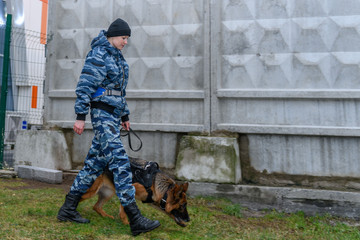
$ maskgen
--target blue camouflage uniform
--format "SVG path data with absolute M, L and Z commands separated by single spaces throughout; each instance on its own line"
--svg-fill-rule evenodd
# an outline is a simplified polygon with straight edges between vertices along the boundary
M 128 121 L 130 113 L 125 98 L 129 74 L 129 67 L 121 52 L 110 44 L 106 37 L 106 31 L 102 30 L 96 38 L 94 38 L 91 44 L 91 49 L 86 58 L 85 63 L 76 90 L 77 98 L 75 104 L 75 112 L 77 115 L 77 120 L 84 120 L 90 109 L 91 120 L 93 128 L 94 136 L 91 147 L 86 158 L 83 169 L 79 173 L 70 189 L 70 193 L 76 195 L 82 195 L 89 189 L 95 180 L 103 171 L 107 166 L 113 173 L 116 193 L 120 200 L 122 205 L 125 206 L 135 201 L 135 189 L 132 185 L 132 175 L 130 167 L 130 163 L 120 138 L 120 129 L 121 121 Z M 98 108 L 90 108 L 90 103 L 98 102 L 113 107 L 113 112 L 106 111 Z M 123 96 L 115 95 L 102 95 L 98 96 L 98 89 L 103 89 L 116 90 L 121 92 Z

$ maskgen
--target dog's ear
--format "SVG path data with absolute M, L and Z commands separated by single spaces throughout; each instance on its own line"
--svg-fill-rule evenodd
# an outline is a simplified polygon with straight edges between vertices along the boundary
M 183 184 L 182 185 L 183 192 L 185 192 L 185 194 L 188 189 L 188 187 L 189 183 L 187 182 Z

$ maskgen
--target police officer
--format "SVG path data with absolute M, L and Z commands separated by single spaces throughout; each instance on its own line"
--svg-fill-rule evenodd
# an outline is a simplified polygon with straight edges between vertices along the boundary
M 130 163 L 120 138 L 120 123 L 125 130 L 129 130 L 130 126 L 129 117 L 130 113 L 125 98 L 126 93 L 125 90 L 128 82 L 129 74 L 129 67 L 121 52 L 131 35 L 131 30 L 127 22 L 119 18 L 109 25 L 108 31 L 102 30 L 97 37 L 92 40 L 91 45 L 91 49 L 86 58 L 85 63 L 76 88 L 76 93 L 75 112 L 77 116 L 73 128 L 76 133 L 81 135 L 84 130 L 86 116 L 90 110 L 91 120 L 93 128 L 94 136 L 91 147 L 85 160 L 83 169 L 77 175 L 70 189 L 70 192 L 66 195 L 65 202 L 59 210 L 57 218 L 61 221 L 70 221 L 80 223 L 89 223 L 90 221 L 82 217 L 76 209 L 80 200 L 82 195 L 90 188 L 94 181 L 103 171 L 106 168 L 113 172 L 116 193 L 129 219 L 132 234 L 135 235 L 152 230 L 160 226 L 159 221 L 153 221 L 142 216 L 135 202 L 135 189 L 132 185 L 132 175 L 130 167 Z

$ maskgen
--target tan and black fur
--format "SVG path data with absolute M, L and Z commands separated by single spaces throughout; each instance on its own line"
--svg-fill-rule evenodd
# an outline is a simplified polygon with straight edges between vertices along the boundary
M 186 194 L 188 187 L 188 183 L 181 184 L 177 184 L 173 179 L 163 172 L 159 171 L 155 175 L 151 186 L 153 206 L 164 212 L 172 218 L 179 226 L 185 227 L 187 222 L 191 221 L 190 220 L 187 210 L 187 201 Z M 91 187 L 82 197 L 81 201 L 91 198 L 98 194 L 98 201 L 93 207 L 94 210 L 103 217 L 109 217 L 113 219 L 115 218 L 107 213 L 102 209 L 103 205 L 115 195 L 115 187 L 113 181 L 113 177 L 111 172 L 107 170 L 97 178 Z M 148 198 L 148 193 L 143 185 L 139 183 L 135 183 L 132 185 L 136 188 L 136 193 L 135 197 L 137 200 L 144 201 Z M 128 220 L 122 205 L 120 203 L 119 216 L 124 224 L 129 224 Z M 145 160 L 130 158 L 130 161 L 135 161 L 142 164 L 146 163 Z M 165 200 L 167 203 L 160 204 Z M 163 200 L 164 195 L 166 199 Z

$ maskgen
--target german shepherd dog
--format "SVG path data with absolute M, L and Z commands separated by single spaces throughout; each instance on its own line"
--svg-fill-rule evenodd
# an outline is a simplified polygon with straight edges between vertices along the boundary
M 187 210 L 187 201 L 186 194 L 188 187 L 188 183 L 178 184 L 166 174 L 159 170 L 157 162 L 148 162 L 144 160 L 130 157 L 131 168 L 133 175 L 133 185 L 136 190 L 135 198 L 145 203 L 152 203 L 152 206 L 162 211 L 172 218 L 180 226 L 185 227 L 190 220 Z M 100 215 L 104 217 L 109 217 L 113 219 L 115 218 L 107 213 L 102 209 L 103 205 L 115 195 L 115 189 L 113 175 L 109 170 L 105 170 L 95 181 L 88 191 L 82 196 L 81 201 L 91 198 L 98 194 L 98 201 L 92 208 Z M 137 178 L 139 175 L 139 169 L 146 169 L 154 168 L 155 165 L 155 171 L 151 174 L 143 174 L 147 180 Z M 122 205 L 120 203 L 119 214 L 120 218 L 124 224 L 129 224 L 126 214 Z

